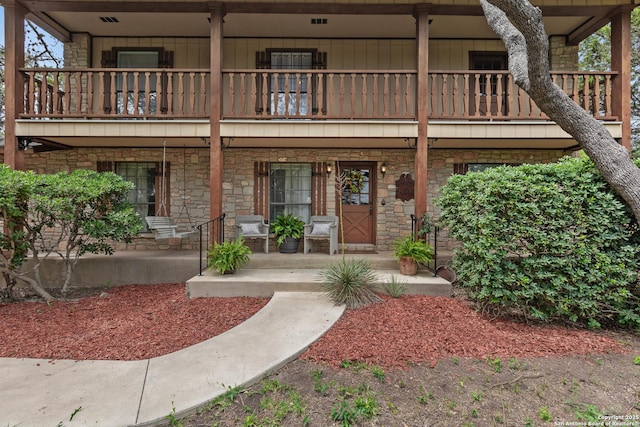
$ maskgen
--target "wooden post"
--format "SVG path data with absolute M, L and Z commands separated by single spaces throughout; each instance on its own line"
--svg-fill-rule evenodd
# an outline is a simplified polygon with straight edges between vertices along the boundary
M 222 41 L 223 7 L 222 3 L 210 3 L 211 13 L 210 54 L 210 171 L 210 219 L 218 218 L 223 212 L 222 188 L 223 182 L 223 156 L 220 131 L 220 123 L 222 112 L 222 107 L 221 103 L 222 95 Z
M 622 132 L 621 145 L 631 151 L 631 81 L 630 77 L 631 63 L 631 6 L 620 7 L 619 13 L 612 18 L 611 23 L 611 70 L 620 73 L 612 80 L 612 94 L 615 101 L 612 106 L 612 113 L 617 116 L 622 123 Z
M 427 202 L 428 180 L 427 174 L 428 154 L 428 134 L 427 130 L 428 116 L 428 102 L 429 98 L 428 85 L 428 40 L 429 10 L 427 4 L 420 4 L 416 6 L 414 13 L 416 20 L 417 58 L 417 106 L 418 136 L 416 145 L 415 164 L 415 189 L 414 194 L 415 200 L 414 210 L 415 214 L 419 219 L 427 210 Z
M 16 133 L 15 122 L 22 110 L 24 91 L 23 75 L 17 70 L 25 65 L 24 51 L 25 44 L 24 21 L 27 10 L 21 4 L 15 1 L 5 1 L 4 5 L 5 43 L 5 132 L 4 163 L 16 170 L 24 169 L 24 153 L 18 149 L 18 141 Z

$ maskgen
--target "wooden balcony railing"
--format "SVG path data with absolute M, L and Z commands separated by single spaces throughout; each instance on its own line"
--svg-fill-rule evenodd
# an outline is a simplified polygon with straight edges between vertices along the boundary
M 133 118 L 137 119 L 156 118 L 176 119 L 181 118 L 209 118 L 209 70 L 151 69 L 21 69 L 24 75 L 25 107 L 21 117 L 30 118 L 93 118 L 114 119 Z
M 222 119 L 285 119 L 416 120 L 416 72 L 409 70 L 225 70 L 223 74 Z M 153 69 L 22 69 L 25 92 L 23 118 L 177 119 L 209 117 L 209 70 Z M 430 119 L 465 120 L 548 120 L 523 90 L 515 85 L 509 73 L 502 71 L 452 71 L 429 72 L 429 97 L 426 101 Z M 615 120 L 612 110 L 613 98 L 612 81 L 618 74 L 614 72 L 554 72 L 551 77 L 574 101 L 599 120 Z

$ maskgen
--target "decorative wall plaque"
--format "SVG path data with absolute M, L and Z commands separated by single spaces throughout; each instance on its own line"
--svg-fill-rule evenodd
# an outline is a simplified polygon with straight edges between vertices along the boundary
M 402 174 L 398 180 L 396 180 L 396 198 L 404 201 L 408 201 L 414 198 L 414 180 L 412 179 L 410 174 Z

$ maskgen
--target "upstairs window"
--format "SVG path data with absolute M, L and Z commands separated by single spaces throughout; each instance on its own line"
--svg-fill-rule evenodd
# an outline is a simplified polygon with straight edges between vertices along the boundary
M 281 73 L 278 77 L 272 76 L 271 81 L 271 111 L 275 112 L 279 115 L 307 115 L 309 110 L 308 93 L 308 79 L 307 75 L 301 75 L 291 74 L 288 77 Z M 271 68 L 279 70 L 301 70 L 312 69 L 312 52 L 280 51 L 270 51 L 271 61 Z M 287 94 L 289 99 L 288 111 L 284 111 L 287 107 L 285 102 Z M 297 101 L 298 90 L 300 94 L 299 105 Z M 277 110 L 276 107 L 276 98 L 277 100 Z

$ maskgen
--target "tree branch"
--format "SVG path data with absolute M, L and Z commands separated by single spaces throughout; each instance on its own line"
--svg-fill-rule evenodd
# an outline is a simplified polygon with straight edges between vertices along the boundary
M 524 84 L 527 80 L 520 76 L 514 76 L 518 85 L 524 89 L 543 112 L 576 140 L 614 190 L 625 200 L 632 210 L 636 219 L 640 224 L 640 170 L 633 162 L 629 152 L 616 141 L 602 124 L 570 98 L 563 90 L 553 83 L 550 76 L 548 37 L 545 32 L 540 9 L 531 5 L 527 0 L 481 0 L 489 25 L 501 37 L 510 56 L 510 70 L 520 64 L 512 64 L 514 59 L 527 65 L 528 75 L 528 85 Z M 524 42 L 526 55 L 522 56 Z

